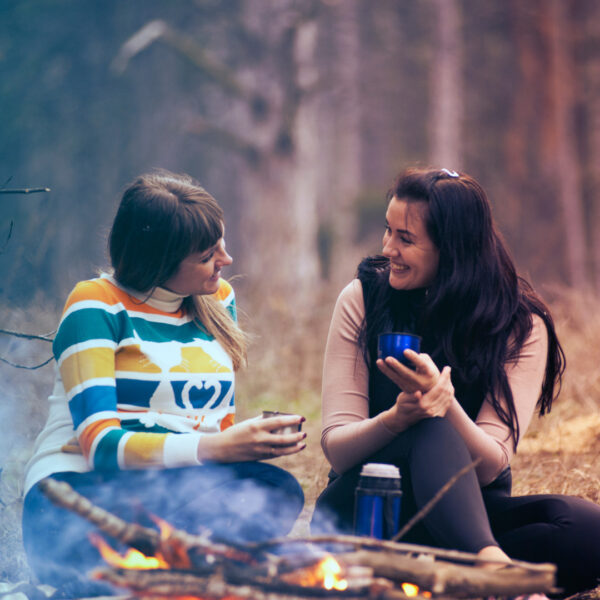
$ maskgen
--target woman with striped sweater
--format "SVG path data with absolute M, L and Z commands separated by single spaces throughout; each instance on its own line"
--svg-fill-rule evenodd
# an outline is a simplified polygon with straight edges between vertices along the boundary
M 64 481 L 98 505 L 127 520 L 149 521 L 149 513 L 193 534 L 208 528 L 215 537 L 231 541 L 257 540 L 288 533 L 303 506 L 303 493 L 297 481 L 287 472 L 261 460 L 295 453 L 305 448 L 304 433 L 276 433 L 279 428 L 301 423 L 301 416 L 280 416 L 234 423 L 234 374 L 246 359 L 246 339 L 237 322 L 233 287 L 221 277 L 221 270 L 233 261 L 225 249 L 223 212 L 213 198 L 190 177 L 159 171 L 139 177 L 125 189 L 108 241 L 113 273 L 78 283 L 67 300 L 53 345 L 58 370 L 54 390 L 49 399 L 49 418 L 38 439 L 26 472 L 23 523 L 24 546 L 32 569 L 40 581 L 62 588 L 86 582 L 86 593 L 91 593 L 86 573 L 102 560 L 86 537 L 91 527 L 81 518 L 51 504 L 39 490 L 39 483 L 45 476 Z

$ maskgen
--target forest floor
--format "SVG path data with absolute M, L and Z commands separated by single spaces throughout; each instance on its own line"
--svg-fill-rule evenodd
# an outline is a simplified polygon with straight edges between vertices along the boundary
M 562 293 L 553 304 L 553 310 L 568 362 L 568 368 L 561 394 L 549 415 L 533 421 L 513 461 L 513 491 L 515 495 L 535 493 L 565 493 L 582 497 L 600 504 L 600 373 L 596 362 L 600 354 L 600 312 L 597 299 Z M 250 330 L 265 332 L 255 339 L 247 371 L 240 375 L 237 396 L 241 408 L 240 419 L 258 414 L 265 409 L 303 414 L 307 418 L 303 428 L 308 433 L 306 450 L 298 454 L 273 461 L 278 465 L 291 471 L 301 483 L 306 495 L 306 505 L 291 535 L 309 535 L 308 526 L 316 498 L 327 481 L 328 466 L 320 448 L 320 384 L 322 357 L 332 303 L 324 302 L 325 307 L 306 314 L 292 313 L 282 306 L 264 306 L 256 310 L 247 324 Z M 4 460 L 0 483 L 0 597 L 4 586 L 29 579 L 29 574 L 23 554 L 20 537 L 21 477 L 28 450 L 21 449 Z M 585 596 L 589 600 L 600 600 L 600 586 Z M 45 390 L 36 394 L 48 393 L 52 373 L 43 375 Z M 23 375 L 3 376 L 3 385 Z M 20 393 L 31 394 L 26 385 Z

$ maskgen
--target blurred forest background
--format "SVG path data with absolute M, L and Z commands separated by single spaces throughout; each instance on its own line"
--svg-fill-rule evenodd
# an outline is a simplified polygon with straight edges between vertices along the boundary
M 228 248 L 235 260 L 226 276 L 239 275 L 235 284 L 246 327 L 257 336 L 248 372 L 241 376 L 239 399 L 250 398 L 248 413 L 256 407 L 299 410 L 310 419 L 313 458 L 318 453 L 320 368 L 329 317 L 338 291 L 351 279 L 360 257 L 379 250 L 385 210 L 385 194 L 396 173 L 411 163 L 466 171 L 481 181 L 493 204 L 495 216 L 521 271 L 555 307 L 578 369 L 588 368 L 565 392 L 587 413 L 599 411 L 600 385 L 593 356 L 600 337 L 597 296 L 600 285 L 600 10 L 598 0 L 169 0 L 0 0 L 0 301 L 0 329 L 51 336 L 68 292 L 78 280 L 90 277 L 106 266 L 105 239 L 123 186 L 137 175 L 158 166 L 193 175 L 216 197 L 226 211 Z M 0 509 L 13 520 L 13 528 L 0 526 L 6 557 L 0 556 L 0 579 L 20 577 L 23 566 L 7 540 L 15 538 L 22 466 L 45 419 L 45 400 L 52 383 L 52 365 L 33 371 L 0 363 L 0 466 L 3 470 Z M 0 357 L 22 366 L 35 366 L 50 356 L 49 343 L 0 334 Z M 303 484 L 308 488 L 323 474 L 310 463 Z M 50 188 L 49 192 L 8 193 L 32 187 Z

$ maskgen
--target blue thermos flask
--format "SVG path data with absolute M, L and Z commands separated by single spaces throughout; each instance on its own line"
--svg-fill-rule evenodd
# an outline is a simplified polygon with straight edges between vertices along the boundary
M 379 463 L 367 463 L 362 468 L 355 494 L 354 530 L 357 535 L 369 536 L 380 539 L 391 539 L 399 530 L 401 498 L 401 476 L 398 468 L 394 465 Z

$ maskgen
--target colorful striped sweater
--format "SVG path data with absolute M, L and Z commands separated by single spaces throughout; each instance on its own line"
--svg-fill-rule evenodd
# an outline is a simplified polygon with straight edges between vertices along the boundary
M 122 289 L 110 276 L 78 283 L 67 301 L 53 345 L 58 370 L 54 393 L 49 398 L 49 416 L 27 468 L 25 488 L 54 472 L 146 468 L 163 468 L 200 464 L 196 456 L 199 436 L 221 431 L 232 424 L 234 419 L 234 374 L 231 358 L 217 341 L 193 322 L 180 307 L 182 298 L 165 290 L 158 290 L 149 300 Z M 223 279 L 215 296 L 236 319 L 235 299 L 232 287 Z

